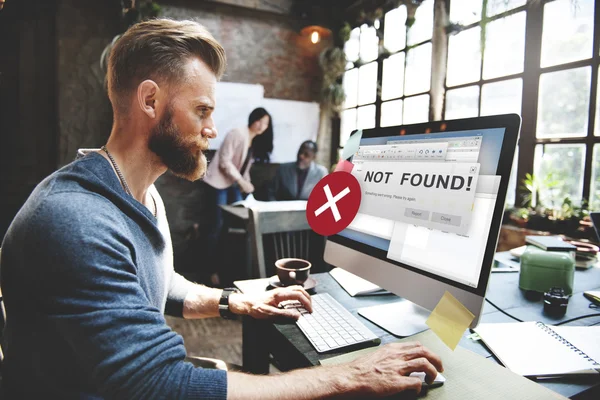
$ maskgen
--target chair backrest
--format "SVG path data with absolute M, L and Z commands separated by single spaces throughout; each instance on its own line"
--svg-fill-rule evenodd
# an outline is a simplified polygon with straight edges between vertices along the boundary
M 265 278 L 275 273 L 274 263 L 277 259 L 293 257 L 306 259 L 313 264 L 312 272 L 323 272 L 324 261 L 323 256 L 325 238 L 313 232 L 307 222 L 304 210 L 281 211 L 259 211 L 250 209 L 250 232 L 253 243 L 253 263 L 255 267 L 255 277 Z
M 265 266 L 267 277 L 276 273 L 274 265 L 276 260 L 283 258 L 299 258 L 307 260 L 312 264 L 311 273 L 324 272 L 323 252 L 324 252 L 325 239 L 311 230 L 301 230 L 303 231 L 285 232 L 280 232 L 268 234 L 263 234 L 263 245 Z

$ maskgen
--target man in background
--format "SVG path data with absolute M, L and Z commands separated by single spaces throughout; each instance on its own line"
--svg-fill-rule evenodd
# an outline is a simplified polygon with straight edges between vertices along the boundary
M 307 200 L 313 188 L 327 173 L 327 169 L 315 162 L 318 149 L 317 145 L 314 141 L 308 140 L 302 143 L 298 151 L 296 162 L 281 164 L 272 182 L 269 192 L 269 200 L 276 200 L 280 201 L 285 200 Z

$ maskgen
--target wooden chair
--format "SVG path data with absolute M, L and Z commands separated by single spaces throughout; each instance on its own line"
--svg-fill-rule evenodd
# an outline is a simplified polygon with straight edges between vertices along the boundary
M 249 209 L 250 221 L 249 225 L 253 247 L 253 262 L 256 273 L 253 277 L 265 278 L 275 273 L 274 262 L 279 259 L 291 257 L 305 259 L 313 263 L 312 272 L 324 272 L 329 270 L 323 260 L 323 254 L 325 238 L 312 231 L 306 219 L 305 210 L 277 211 L 260 211 Z

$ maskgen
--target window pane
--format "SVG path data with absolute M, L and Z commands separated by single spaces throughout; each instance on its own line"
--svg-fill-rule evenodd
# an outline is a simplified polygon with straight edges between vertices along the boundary
M 412 45 L 417 44 L 432 38 L 434 10 L 434 0 L 425 0 L 418 7 L 415 14 L 415 21 L 408 31 L 407 45 Z
M 522 80 L 520 78 L 482 85 L 481 116 L 511 113 L 521 114 L 522 88 Z
M 406 44 L 406 25 L 407 13 L 406 6 L 403 5 L 386 13 L 385 18 L 384 45 L 387 50 L 391 52 L 395 52 L 403 49 Z
M 382 96 L 382 100 L 386 100 L 401 97 L 404 91 L 404 74 L 405 54 L 403 51 L 384 60 L 383 65 Z
M 357 112 L 355 108 L 342 111 L 341 115 L 340 138 L 340 145 L 341 147 L 345 146 L 346 142 L 354 129 L 355 131 L 356 127 Z
M 560 207 L 567 196 L 576 204 L 580 204 L 581 200 L 583 185 L 583 172 L 585 145 L 581 144 L 551 144 L 549 145 L 536 145 L 534 164 L 534 176 L 539 186 L 539 198 L 538 205 L 551 208 Z
M 382 127 L 393 126 L 402 124 L 403 106 L 403 100 L 395 100 L 388 102 L 382 103 L 381 108 L 381 117 L 380 126 Z
M 523 72 L 524 64 L 525 31 L 526 19 L 526 12 L 521 12 L 514 15 L 497 20 L 489 23 L 486 28 L 486 40 L 483 73 L 483 78 L 488 79 Z
M 359 68 L 358 81 L 358 104 L 361 105 L 365 104 L 374 103 L 376 99 L 377 89 L 377 62 L 373 62 L 363 66 Z
M 582 137 L 587 135 L 591 79 L 591 67 L 583 67 L 557 72 L 541 74 L 540 81 L 538 104 L 537 133 L 537 138 L 558 137 Z
M 423 122 L 427 122 L 429 119 L 429 95 L 422 95 L 420 96 L 411 97 L 404 100 L 403 124 L 410 124 Z
M 431 42 L 412 49 L 408 51 L 407 55 L 406 66 L 405 89 L 405 94 L 408 95 L 425 92 L 430 90 L 431 78 Z
M 600 80 L 598 80 L 597 95 L 596 105 L 597 105 L 596 109 L 595 122 L 595 136 L 600 136 L 600 84 Z M 600 66 L 598 72 L 600 73 Z
M 481 0 L 452 0 L 450 4 L 450 20 L 453 23 L 458 23 L 462 25 L 468 25 L 472 23 L 477 22 L 481 20 L 482 2 Z
M 481 61 L 481 37 L 480 39 L 481 30 L 479 26 L 461 32 L 449 38 L 448 60 L 447 73 L 447 86 L 453 86 L 466 83 L 478 81 L 480 77 Z
M 360 43 L 360 57 L 363 62 L 366 62 L 374 60 L 378 57 L 378 43 L 379 41 L 374 27 L 370 27 L 365 24 L 361 26 Z
M 486 16 L 490 17 L 501 13 L 518 7 L 526 4 L 526 0 L 488 0 L 487 5 L 487 9 Z
M 507 207 L 511 207 L 515 205 L 515 196 L 517 176 L 518 156 L 519 151 L 517 146 L 514 157 L 511 172 L 509 179 L 507 190 L 506 200 L 505 204 Z
M 593 150 L 592 177 L 590 191 L 590 197 L 589 202 L 590 208 L 596 211 L 600 210 L 600 144 L 595 144 Z
M 579 0 L 575 2 L 571 0 L 558 0 L 545 4 L 544 11 L 541 63 L 542 67 L 550 66 L 588 58 L 592 56 L 593 29 L 594 17 L 594 0 Z
M 370 105 L 358 108 L 357 113 L 357 129 L 367 129 L 375 127 L 375 120 L 376 110 L 375 105 Z
M 446 91 L 446 100 L 445 119 L 455 119 L 473 117 L 477 117 L 479 109 L 479 86 L 471 86 L 459 89 L 451 90 Z
M 358 69 L 354 69 L 346 71 L 344 75 L 343 82 L 344 92 L 346 96 L 344 104 L 344 108 L 354 107 L 357 105 L 358 87 Z
M 351 32 L 350 39 L 344 44 L 344 49 L 346 56 L 349 61 L 354 61 L 358 60 L 359 56 L 359 50 L 360 28 L 354 28 Z

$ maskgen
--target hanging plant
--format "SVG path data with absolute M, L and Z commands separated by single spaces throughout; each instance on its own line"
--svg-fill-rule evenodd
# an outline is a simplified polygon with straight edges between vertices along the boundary
M 321 93 L 322 103 L 326 108 L 334 112 L 340 112 L 344 103 L 346 97 L 342 83 L 337 83 L 337 82 L 323 88 Z
M 345 99 L 345 93 L 341 81 L 344 74 L 347 61 L 345 53 L 343 49 L 339 47 L 334 47 L 324 50 L 319 57 L 319 63 L 323 72 L 323 82 L 321 92 L 321 101 L 323 106 L 335 112 L 339 112 Z

